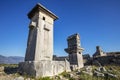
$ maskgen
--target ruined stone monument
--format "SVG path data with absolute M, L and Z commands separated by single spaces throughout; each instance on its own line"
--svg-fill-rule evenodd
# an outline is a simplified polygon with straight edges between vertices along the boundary
M 83 58 L 82 54 L 83 48 L 81 48 L 80 42 L 80 38 L 79 34 L 75 34 L 70 36 L 67 38 L 68 46 L 69 47 L 64 50 L 69 54 L 69 59 L 70 65 L 73 70 L 82 68 L 84 66 L 83 63 Z
M 101 46 L 96 46 L 96 51 L 93 55 L 94 59 L 96 57 L 106 56 L 106 54 L 104 53 L 100 47 Z
M 53 76 L 58 74 L 64 71 L 70 71 L 69 65 L 70 66 L 68 61 L 67 60 L 63 61 L 52 61 L 53 53 L 53 26 L 54 22 L 58 17 L 50 11 L 44 7 L 40 4 L 39 3 L 28 13 L 28 17 L 30 20 L 29 29 L 29 33 L 26 52 L 25 58 L 25 62 L 23 62 L 19 63 L 19 72 L 23 74 L 26 74 L 32 76 L 38 77 Z
M 118 65 L 120 65 L 120 52 L 105 52 L 99 47 L 101 46 L 96 46 L 96 51 L 93 55 L 93 61 L 92 59 L 93 64 L 97 65 L 95 64 L 99 62 L 101 65 L 108 65 L 112 64 L 113 66 L 113 64 Z

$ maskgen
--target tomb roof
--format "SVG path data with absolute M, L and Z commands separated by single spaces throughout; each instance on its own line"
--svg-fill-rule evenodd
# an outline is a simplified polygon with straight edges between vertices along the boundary
M 41 11 L 45 13 L 51 17 L 55 20 L 59 18 L 53 13 L 46 8 L 42 5 L 39 3 L 37 3 L 35 7 L 28 13 L 28 18 L 31 19 L 35 14 L 37 12 Z

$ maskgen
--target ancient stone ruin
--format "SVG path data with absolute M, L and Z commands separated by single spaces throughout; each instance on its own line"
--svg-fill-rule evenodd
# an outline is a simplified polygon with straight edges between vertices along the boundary
M 67 60 L 61 61 L 54 61 L 52 60 L 53 56 L 53 29 L 54 25 L 53 27 L 54 22 L 58 17 L 50 11 L 44 7 L 40 4 L 38 4 L 28 13 L 28 17 L 30 20 L 29 29 L 29 33 L 26 52 L 25 58 L 25 62 L 23 62 L 19 63 L 19 72 L 23 74 L 26 74 L 32 76 L 38 77 L 53 76 L 63 72 L 66 71 L 66 72 L 71 71 L 70 69 L 70 65 L 68 61 Z
M 95 57 L 106 56 L 106 55 L 102 50 L 100 47 L 101 46 L 96 46 L 96 51 L 93 55 L 94 59 Z
M 22 74 L 26 74 L 31 76 L 38 77 L 52 76 L 57 75 L 65 71 L 68 72 L 69 72 L 72 70 L 80 69 L 80 68 L 84 67 L 82 51 L 84 50 L 81 46 L 80 41 L 80 37 L 78 33 L 72 35 L 67 38 L 68 46 L 69 47 L 64 50 L 68 53 L 68 56 L 59 57 L 55 56 L 53 56 L 53 35 L 54 21 L 58 19 L 58 17 L 50 11 L 40 4 L 39 3 L 28 13 L 28 17 L 30 20 L 29 29 L 29 33 L 26 52 L 25 59 L 25 61 L 19 63 L 19 72 Z M 100 66 L 107 64 L 109 64 L 112 62 L 116 64 L 120 64 L 120 54 L 119 52 L 113 53 L 104 53 L 99 46 L 96 47 L 96 51 L 92 58 L 88 55 L 84 56 L 85 62 L 87 63 L 86 66 L 95 62 L 100 63 Z M 88 60 L 90 61 L 87 61 Z M 88 71 L 89 73 L 89 70 Z
M 80 41 L 80 37 L 78 33 L 73 35 L 72 35 L 67 38 L 68 44 L 68 48 L 65 49 L 65 50 L 69 55 L 69 59 L 70 65 L 73 70 L 82 68 L 84 66 L 83 63 L 83 58 L 82 54 L 83 48 L 81 48 Z
M 95 64 L 97 63 L 95 62 L 99 63 L 98 62 L 102 64 L 102 65 L 115 64 L 119 65 L 120 63 L 120 52 L 103 52 L 103 50 L 99 47 L 101 46 L 96 46 L 96 51 L 93 55 L 93 58 L 92 63 Z
M 29 33 L 26 52 L 25 58 L 25 62 L 23 62 L 19 63 L 19 72 L 23 74 L 26 74 L 32 76 L 39 77 L 52 76 L 57 75 L 65 71 L 67 72 L 72 70 L 69 68 L 75 69 L 79 69 L 83 67 L 83 61 L 82 54 L 83 48 L 81 48 L 80 43 L 80 39 L 79 34 L 75 34 L 71 36 L 69 36 L 67 40 L 68 40 L 68 48 L 64 50 L 69 54 L 69 57 L 61 57 L 57 58 L 58 57 L 53 58 L 53 26 L 54 22 L 58 17 L 50 11 L 44 7 L 40 4 L 38 4 L 28 13 L 28 17 L 30 20 L 29 29 Z

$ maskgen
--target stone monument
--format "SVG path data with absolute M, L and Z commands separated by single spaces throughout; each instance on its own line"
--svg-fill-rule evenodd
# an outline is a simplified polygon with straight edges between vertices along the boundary
M 32 76 L 38 77 L 53 76 L 58 74 L 64 71 L 70 71 L 69 65 L 70 66 L 69 62 L 67 60 L 61 61 L 52 61 L 53 53 L 53 25 L 55 20 L 59 18 L 58 17 L 50 11 L 40 4 L 39 3 L 28 13 L 28 17 L 30 20 L 29 29 L 29 33 L 26 52 L 25 58 L 25 62 L 23 62 L 19 63 L 19 72 L 23 74 L 26 74 Z
M 28 14 L 28 18 L 30 19 L 29 30 L 29 35 L 28 39 L 27 48 L 26 52 L 25 61 L 35 61 L 46 60 L 50 60 L 50 61 L 52 60 L 53 52 L 53 26 L 54 22 L 57 18 L 57 16 L 51 12 L 41 5 L 37 4 Z
M 100 47 L 101 46 L 96 46 L 96 51 L 93 55 L 93 58 L 104 56 L 106 56 L 106 55 L 102 50 Z
M 73 35 L 72 35 L 67 38 L 68 46 L 69 47 L 64 50 L 69 54 L 69 59 L 70 65 L 73 70 L 82 68 L 84 66 L 83 63 L 83 58 L 82 54 L 83 48 L 81 48 L 80 41 L 80 37 L 78 33 Z

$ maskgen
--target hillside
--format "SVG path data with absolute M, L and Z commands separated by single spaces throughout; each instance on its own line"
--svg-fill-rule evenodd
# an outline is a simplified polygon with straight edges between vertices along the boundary
M 7 57 L 2 55 L 0 55 L 0 64 L 18 64 L 20 62 L 24 61 L 24 57 L 16 56 L 11 56 Z

